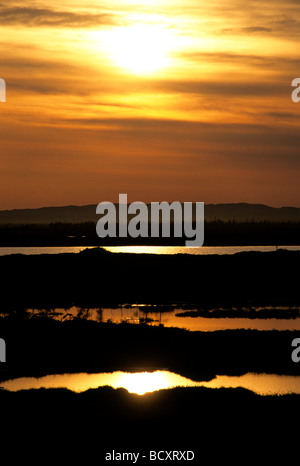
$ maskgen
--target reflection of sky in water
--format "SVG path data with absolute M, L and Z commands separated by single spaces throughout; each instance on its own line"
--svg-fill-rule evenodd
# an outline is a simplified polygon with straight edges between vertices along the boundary
M 160 246 L 156 247 L 148 246 L 123 246 L 119 247 L 105 247 L 105 249 L 111 252 L 118 253 L 127 253 L 150 254 L 181 254 L 204 255 L 221 254 L 219 255 L 230 254 L 234 254 L 240 252 L 252 251 L 256 251 L 267 252 L 276 250 L 276 246 L 220 246 L 204 247 L 206 246 L 190 248 L 183 246 L 178 247 Z M 292 250 L 299 250 L 300 246 L 279 246 L 282 248 Z
M 125 246 L 123 247 L 104 247 L 107 251 L 118 253 L 118 252 L 144 254 L 190 254 L 194 255 L 229 254 L 233 254 L 244 251 L 275 251 L 277 246 L 235 246 L 199 247 L 192 248 L 184 247 L 172 247 L 164 246 L 160 247 L 142 246 Z M 78 253 L 86 249 L 92 249 L 96 246 L 68 246 L 59 247 L 56 246 L 52 247 L 4 247 L 0 248 L 0 256 L 14 254 L 24 254 L 28 255 L 37 254 L 48 254 L 71 253 Z M 294 250 L 300 250 L 300 246 L 279 246 L 283 249 Z
M 91 374 L 82 373 L 74 374 L 67 374 L 49 375 L 39 378 L 29 377 L 10 380 L 2 382 L 1 386 L 5 389 L 12 391 L 16 391 L 24 389 L 55 388 L 67 388 L 76 392 L 82 392 L 92 388 L 104 386 L 110 386 L 114 388 L 124 388 L 130 392 L 142 395 L 146 393 L 162 389 L 169 389 L 177 386 L 186 387 L 198 386 L 199 387 L 218 388 L 223 387 L 230 388 L 242 387 L 253 391 L 261 395 L 295 393 L 300 394 L 300 376 L 291 376 L 271 374 L 258 374 L 250 373 L 240 376 L 218 376 L 214 379 L 208 382 L 195 382 L 182 376 L 166 371 L 144 372 L 127 373 L 118 371 L 113 373 Z
M 73 307 L 69 309 L 59 309 L 46 313 L 46 311 L 37 310 L 29 311 L 35 314 L 47 315 L 60 320 L 71 319 L 78 316 L 92 320 L 105 322 L 110 321 L 114 323 L 126 322 L 133 323 L 138 323 L 140 319 L 147 318 L 151 319 L 149 324 L 154 325 L 162 324 L 166 327 L 173 327 L 184 328 L 193 331 L 212 331 L 228 329 L 283 330 L 300 330 L 300 318 L 290 319 L 278 319 L 274 318 L 264 319 L 258 318 L 254 319 L 246 318 L 230 318 L 182 317 L 175 315 L 183 311 L 181 308 L 175 308 L 167 312 L 143 312 L 143 305 L 111 309 L 107 308 L 95 309 L 81 309 L 77 307 Z
M 171 388 L 178 386 L 194 386 L 195 382 L 173 373 L 167 371 L 141 372 L 129 373 L 118 371 L 113 373 L 91 374 L 82 373 L 76 374 L 68 374 L 48 375 L 40 378 L 28 377 L 11 380 L 5 382 L 1 384 L 6 390 L 16 391 L 21 389 L 56 388 L 67 388 L 76 392 L 81 392 L 89 389 L 107 385 L 116 388 L 124 388 L 133 393 L 142 394 L 162 389 Z

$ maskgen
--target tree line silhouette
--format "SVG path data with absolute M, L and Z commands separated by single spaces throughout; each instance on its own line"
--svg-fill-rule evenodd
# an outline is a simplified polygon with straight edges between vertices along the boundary
M 96 224 L 93 222 L 71 223 L 57 222 L 48 224 L 8 224 L 0 225 L 0 247 L 53 246 L 74 246 L 121 245 L 166 245 L 181 246 L 185 244 L 186 238 L 175 238 L 172 226 L 170 238 L 148 238 L 98 238 L 96 231 Z M 242 222 L 217 220 L 215 221 L 205 221 L 205 233 L 204 246 L 273 245 L 298 245 L 300 236 L 300 222 L 286 222 L 252 221 Z

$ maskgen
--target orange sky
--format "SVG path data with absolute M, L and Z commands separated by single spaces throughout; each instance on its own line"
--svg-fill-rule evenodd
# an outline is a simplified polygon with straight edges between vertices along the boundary
M 242 202 L 264 203 L 275 206 L 300 206 L 299 172 L 300 164 L 300 104 L 291 102 L 292 80 L 299 75 L 300 4 L 297 0 L 244 2 L 240 0 L 204 2 L 197 0 L 83 0 L 21 1 L 0 2 L 1 59 L 0 77 L 5 79 L 7 87 L 6 103 L 0 103 L 0 209 L 5 209 L 75 204 L 79 205 L 118 200 L 118 193 L 128 193 L 129 201 L 203 201 L 207 203 Z

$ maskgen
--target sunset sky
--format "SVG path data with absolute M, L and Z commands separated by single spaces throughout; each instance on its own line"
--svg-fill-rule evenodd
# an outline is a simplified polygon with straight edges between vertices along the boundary
M 118 193 L 128 193 L 128 201 L 202 201 L 206 203 L 245 202 L 268 204 L 274 206 L 300 206 L 300 105 L 291 101 L 291 81 L 300 75 L 300 0 L 249 0 L 218 0 L 209 2 L 197 0 L 71 0 L 30 1 L 0 0 L 0 23 L 1 45 L 0 77 L 7 81 L 6 103 L 0 103 L 0 209 L 27 208 L 46 206 L 95 204 L 104 201 L 118 201 Z

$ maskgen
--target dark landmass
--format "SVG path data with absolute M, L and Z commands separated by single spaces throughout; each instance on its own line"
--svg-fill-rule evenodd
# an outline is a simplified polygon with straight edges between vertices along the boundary
M 210 221 L 215 221 L 258 222 L 263 221 L 276 222 L 300 222 L 300 208 L 292 207 L 284 207 L 276 208 L 261 204 L 235 203 L 237 204 L 205 204 L 205 220 Z M 92 205 L 78 206 L 44 207 L 36 209 L 22 209 L 6 210 L 0 211 L 0 224 L 47 224 L 60 222 L 67 223 L 73 223 L 92 222 L 94 225 L 99 219 L 99 215 L 96 215 L 96 210 L 97 204 Z
M 195 380 L 207 380 L 221 374 L 236 375 L 253 372 L 299 375 L 299 365 L 291 360 L 292 340 L 299 337 L 298 331 L 227 330 L 215 332 L 192 332 L 182 329 L 123 324 L 100 323 L 79 318 L 62 322 L 50 318 L 28 317 L 26 310 L 31 308 L 48 310 L 75 306 L 87 308 L 134 303 L 169 306 L 175 303 L 207 309 L 216 307 L 291 306 L 299 305 L 298 268 L 300 253 L 280 250 L 268 253 L 243 253 L 225 256 L 155 255 L 113 254 L 98 248 L 75 254 L 41 255 L 32 256 L 16 255 L 0 257 L 1 279 L 1 312 L 6 312 L 8 316 L 0 318 L 0 337 L 5 339 L 7 350 L 7 363 L 0 363 L 0 380 L 18 377 L 70 372 L 99 372 L 167 369 Z M 2 456 L 8 446 L 9 458 L 16 462 L 30 463 L 75 461 L 105 463 L 105 453 L 112 451 L 138 452 L 147 455 L 150 450 L 194 450 L 196 457 L 192 464 L 201 464 L 208 460 L 242 464 L 246 461 L 269 462 L 282 457 L 284 464 L 296 458 L 298 443 L 298 410 L 300 396 L 293 395 L 261 397 L 243 389 L 180 388 L 155 392 L 144 396 L 129 394 L 126 390 L 104 387 L 78 394 L 65 390 L 33 390 L 11 393 L 0 389 Z M 157 464 L 144 459 L 137 464 Z
M 41 462 L 41 457 L 47 456 L 47 461 L 71 462 L 75 459 L 87 463 L 94 461 L 101 465 L 106 463 L 105 458 L 106 452 L 140 452 L 139 464 L 157 464 L 157 461 L 149 461 L 149 451 L 192 450 L 195 454 L 195 460 L 187 463 L 200 464 L 210 458 L 215 463 L 244 464 L 245 460 L 264 462 L 277 460 L 281 457 L 283 462 L 297 457 L 298 439 L 297 412 L 300 405 L 300 397 L 296 395 L 289 395 L 277 397 L 261 397 L 242 389 L 232 389 L 180 388 L 156 392 L 142 396 L 130 394 L 123 389 L 114 390 L 108 387 L 104 387 L 77 394 L 64 389 L 25 391 L 14 393 L 0 391 L 1 421 L 5 428 L 2 434 L 2 455 L 14 438 L 18 440 L 14 448 L 8 448 L 11 457 L 30 463 Z M 33 452 L 37 451 L 41 452 L 37 456 Z M 140 458 L 146 454 L 146 459 Z M 119 461 L 113 464 L 123 464 Z
M 60 222 L 45 224 L 0 224 L 0 247 L 72 246 L 133 246 L 137 245 L 160 246 L 185 246 L 186 237 L 178 238 L 174 237 L 172 226 L 170 238 L 140 238 L 98 238 L 96 231 L 96 221 L 94 222 L 72 223 Z M 250 222 L 220 221 L 205 221 L 205 233 L 204 246 L 244 246 L 267 245 L 276 246 L 299 245 L 300 237 L 300 221 L 278 222 L 262 221 Z M 149 226 L 148 231 L 151 231 Z
M 298 331 L 275 331 L 229 330 L 210 332 L 191 332 L 186 330 L 143 325 L 99 323 L 80 319 L 62 322 L 48 318 L 38 318 L 24 319 L 16 317 L 0 318 L 1 337 L 5 339 L 7 347 L 7 363 L 0 366 L 0 380 L 24 376 L 38 376 L 57 373 L 89 372 L 93 373 L 120 370 L 128 371 L 165 369 L 195 380 L 209 380 L 217 375 L 238 375 L 249 372 L 260 372 L 299 375 L 300 367 L 291 360 L 292 347 L 291 342 L 300 335 Z
M 176 316 L 181 317 L 191 317 L 195 318 L 199 317 L 210 318 L 237 318 L 260 319 L 295 319 L 300 317 L 300 308 L 280 309 L 271 309 L 267 308 L 261 309 L 226 309 L 220 308 L 218 309 L 198 309 L 185 311 L 176 313 Z
M 7 315 L 0 319 L 0 335 L 7 343 L 7 363 L 1 368 L 1 377 L 46 373 L 87 371 L 96 372 L 140 368 L 167 369 L 191 377 L 210 378 L 218 374 L 237 374 L 254 371 L 291 374 L 298 373 L 298 367 L 291 359 L 291 343 L 297 332 L 267 332 L 244 330 L 213 332 L 196 332 L 143 325 L 114 324 L 89 321 L 82 318 L 61 322 L 50 318 L 34 317 L 28 318 L 27 309 L 44 309 L 46 314 L 56 308 L 68 308 L 75 306 L 85 309 L 133 304 L 162 305 L 163 309 L 177 305 L 196 307 L 200 313 L 210 312 L 216 306 L 240 308 L 255 306 L 299 306 L 298 267 L 300 252 L 279 250 L 267 253 L 241 253 L 227 256 L 155 255 L 115 254 L 96 248 L 78 254 L 38 255 L 13 255 L 0 257 L 0 266 L 3 271 L 0 312 Z
M 0 257 L 0 267 L 3 272 L 1 284 L 1 312 L 21 312 L 25 309 L 41 309 L 68 308 L 75 306 L 82 308 L 95 308 L 126 304 L 172 305 L 209 306 L 236 307 L 299 306 L 300 302 L 298 272 L 300 251 L 248 252 L 231 255 L 199 256 L 183 254 L 173 255 L 121 254 L 112 253 L 100 248 L 85 250 L 77 254 L 13 255 Z

